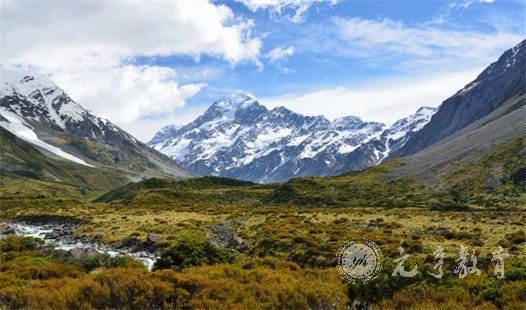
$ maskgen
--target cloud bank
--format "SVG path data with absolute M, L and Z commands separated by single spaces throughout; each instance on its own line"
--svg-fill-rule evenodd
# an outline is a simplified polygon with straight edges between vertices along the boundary
M 178 73 L 172 68 L 135 64 L 133 60 L 139 56 L 186 55 L 197 60 L 203 55 L 219 58 L 233 64 L 244 62 L 257 62 L 261 46 L 260 39 L 252 36 L 253 21 L 237 17 L 228 7 L 203 0 L 159 2 L 138 1 L 56 2 L 20 2 L 7 0 L 2 2 L 2 63 L 6 65 L 17 65 L 38 71 L 50 77 L 75 99 L 97 114 L 122 124 L 131 122 L 141 118 L 171 111 L 184 105 L 186 100 L 200 91 L 205 85 L 201 83 L 178 84 Z

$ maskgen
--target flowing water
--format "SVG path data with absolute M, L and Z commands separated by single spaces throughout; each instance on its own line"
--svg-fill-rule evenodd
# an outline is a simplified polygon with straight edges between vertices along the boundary
M 68 233 L 64 233 L 63 229 L 60 225 L 48 224 L 39 224 L 23 222 L 8 222 L 0 224 L 13 228 L 16 233 L 16 235 L 43 239 L 46 244 L 52 246 L 53 248 L 68 251 L 75 248 L 86 249 L 90 249 L 100 253 L 105 253 L 111 256 L 122 255 L 127 255 L 141 262 L 150 270 L 152 269 L 155 262 L 159 257 L 159 254 L 145 251 L 135 251 L 125 248 L 121 248 L 92 241 L 85 238 L 80 238 Z

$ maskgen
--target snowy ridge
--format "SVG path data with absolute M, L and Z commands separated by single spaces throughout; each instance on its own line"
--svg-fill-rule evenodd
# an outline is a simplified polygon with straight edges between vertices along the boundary
M 43 77 L 34 76 L 29 73 L 19 70 L 11 70 L 1 66 L 2 82 L 2 87 L 0 90 L 0 97 L 13 96 L 22 97 L 31 102 L 40 109 L 46 111 L 50 120 L 64 130 L 66 122 L 78 122 L 84 119 L 89 114 L 84 108 L 72 100 L 56 85 L 48 79 Z M 17 114 L 22 112 L 21 108 L 19 105 L 16 109 Z
M 89 163 L 98 167 L 111 167 L 116 169 L 110 172 L 137 181 L 144 178 L 162 176 L 180 179 L 192 176 L 172 160 L 147 146 L 114 124 L 107 120 L 94 115 L 72 99 L 60 88 L 46 77 L 36 75 L 14 67 L 7 68 L 0 65 L 1 72 L 0 91 L 0 108 L 2 112 L 0 118 L 2 127 L 19 137 L 41 148 L 66 159 L 84 165 L 88 165 L 81 158 L 89 159 Z M 53 167 L 49 167 L 49 171 L 35 177 L 45 179 L 54 174 Z M 47 151 L 43 155 L 49 155 Z
M 427 107 L 423 106 L 416 113 L 405 118 L 398 120 L 383 133 L 379 138 L 385 146 L 385 151 L 376 153 L 380 163 L 391 154 L 403 146 L 414 133 L 422 129 L 431 119 L 438 109 L 438 108 Z
M 17 68 L 8 68 L 0 66 L 2 79 L 0 89 L 1 106 L 30 122 L 41 123 L 65 132 L 91 140 L 104 141 L 108 139 L 108 135 L 117 135 L 131 143 L 138 143 L 136 139 L 109 121 L 95 116 L 69 97 L 65 92 L 45 76 L 39 76 Z
M 181 127 L 166 126 L 160 130 L 148 144 L 152 147 L 171 157 L 193 173 L 204 175 L 218 175 L 260 182 L 283 181 L 295 176 L 308 175 L 327 175 L 335 173 L 349 166 L 349 170 L 378 163 L 389 155 L 390 150 L 396 149 L 406 141 L 405 136 L 417 130 L 427 123 L 435 109 L 423 108 L 410 117 L 400 120 L 388 128 L 385 124 L 364 121 L 357 117 L 349 116 L 330 121 L 322 116 L 305 116 L 280 107 L 269 110 L 258 102 L 252 94 L 238 91 L 216 101 L 200 116 L 188 125 Z M 349 165 L 342 167 L 342 163 L 353 157 L 360 157 Z

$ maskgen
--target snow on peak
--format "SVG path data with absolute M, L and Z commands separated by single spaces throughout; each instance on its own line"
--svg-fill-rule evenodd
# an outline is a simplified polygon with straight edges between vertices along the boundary
M 409 131 L 414 132 L 418 131 L 422 128 L 429 122 L 431 118 L 436 112 L 439 108 L 435 108 L 423 106 L 417 110 L 417 112 L 405 118 L 403 118 L 394 123 L 389 129 L 391 136 L 394 140 L 406 135 Z
M 17 68 L 8 68 L 0 65 L 2 85 L 0 89 L 0 97 L 11 96 L 16 96 L 25 99 L 25 102 L 30 103 L 36 109 L 44 109 L 48 113 L 50 120 L 59 126 L 63 129 L 65 128 L 65 122 L 73 121 L 78 122 L 83 120 L 87 112 L 84 108 L 75 102 L 61 89 L 49 79 L 43 76 L 33 74 L 25 70 Z M 23 107 L 12 107 L 17 113 Z
M 360 125 L 364 123 L 361 118 L 360 118 L 356 116 L 346 116 L 344 117 L 338 118 L 333 121 L 333 125 L 339 128 L 353 128 Z
M 438 109 L 438 108 L 431 107 L 425 106 L 421 106 L 413 116 L 416 117 L 428 117 L 434 115 Z
M 244 92 L 240 90 L 238 90 L 216 101 L 215 106 L 218 107 L 231 110 L 236 109 L 244 108 L 258 101 L 253 94 L 248 92 Z
M 300 175 L 320 174 L 324 175 L 339 171 L 350 161 L 357 161 L 350 164 L 353 168 L 376 164 L 387 157 L 394 150 L 407 141 L 408 136 L 424 126 L 435 112 L 436 108 L 422 107 L 414 114 L 398 121 L 390 128 L 386 124 L 375 122 L 365 122 L 357 116 L 349 116 L 336 119 L 332 122 L 323 116 L 307 116 L 296 113 L 284 107 L 277 107 L 271 110 L 259 104 L 252 94 L 238 91 L 214 102 L 205 113 L 192 122 L 178 130 L 171 132 L 171 126 L 163 127 L 148 144 L 148 145 L 176 160 L 187 169 L 197 174 L 206 174 L 219 175 L 261 182 L 281 180 Z
M 173 124 L 162 127 L 159 131 L 161 133 L 167 133 L 174 132 L 183 127 L 182 125 L 176 124 Z
M 2 86 L 1 93 L 2 91 L 2 96 L 11 94 L 11 93 L 15 92 L 26 97 L 30 96 L 36 89 L 53 89 L 58 88 L 53 82 L 46 78 L 42 76 L 36 75 L 26 70 L 21 69 L 7 68 L 0 64 L 0 70 Z

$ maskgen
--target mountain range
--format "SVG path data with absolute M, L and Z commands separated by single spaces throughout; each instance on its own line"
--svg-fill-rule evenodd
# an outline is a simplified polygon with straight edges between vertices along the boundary
M 522 97 L 525 89 L 525 45 L 524 41 L 503 54 L 498 60 L 487 68 L 474 80 L 442 103 L 439 108 L 422 107 L 414 114 L 400 120 L 390 126 L 375 122 L 366 122 L 355 116 L 349 116 L 330 121 L 322 116 L 305 116 L 281 107 L 270 110 L 258 102 L 253 94 L 238 91 L 216 101 L 199 117 L 185 126 L 165 126 L 147 144 L 174 159 L 189 171 L 198 175 L 214 175 L 264 183 L 285 181 L 295 177 L 314 175 L 325 176 L 360 170 L 380 163 L 390 158 L 413 155 L 439 143 L 477 121 L 491 114 L 511 99 Z
M 38 188 L 58 188 L 54 184 L 66 184 L 73 193 L 98 192 L 153 177 L 180 179 L 201 175 L 213 175 L 263 183 L 279 182 L 302 176 L 327 176 L 359 170 L 396 158 L 397 165 L 392 170 L 394 176 L 413 176 L 427 181 L 439 178 L 452 166 L 461 166 L 473 161 L 509 140 L 524 136 L 526 45 L 524 41 L 505 53 L 474 80 L 442 103 L 438 109 L 425 107 L 389 126 L 381 123 L 364 121 L 352 115 L 330 121 L 322 116 L 305 116 L 282 107 L 269 110 L 250 93 L 238 91 L 216 101 L 199 117 L 185 126 L 170 125 L 162 128 L 146 145 L 109 121 L 94 115 L 72 99 L 49 79 L 19 70 L 2 67 L 2 82 L 0 90 L 0 139 L 2 146 L 0 154 L 0 168 L 2 188 L 9 188 L 9 184 L 37 180 Z
M 422 107 L 414 114 L 396 122 L 391 126 L 375 122 L 366 122 L 355 116 L 349 116 L 330 121 L 322 116 L 305 116 L 282 107 L 278 107 L 270 110 L 264 106 L 250 93 L 238 91 L 216 101 L 200 116 L 194 121 L 182 127 L 166 126 L 155 135 L 148 145 L 171 157 L 191 172 L 200 175 L 214 175 L 264 183 L 282 181 L 295 177 L 310 175 L 330 175 L 364 168 L 378 163 L 397 150 L 416 132 L 425 125 L 436 111 L 434 108 Z
M 472 82 L 444 102 L 428 124 L 411 138 L 397 153 L 396 165 L 391 168 L 392 178 L 397 179 L 409 176 L 420 184 L 430 186 L 437 190 L 441 190 L 456 183 L 467 189 L 477 186 L 490 191 L 499 186 L 505 187 L 511 184 L 519 185 L 523 191 L 526 178 L 524 137 L 526 137 L 525 123 L 526 119 L 526 44 L 523 40 L 521 43 L 505 52 L 498 60 L 489 66 Z M 511 195 L 509 191 L 503 195 Z M 508 147 L 516 144 L 515 148 Z

